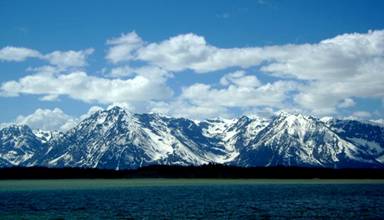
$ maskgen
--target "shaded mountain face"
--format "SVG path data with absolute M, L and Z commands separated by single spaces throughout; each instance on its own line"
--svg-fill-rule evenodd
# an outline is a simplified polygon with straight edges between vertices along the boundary
M 222 152 L 219 146 L 215 146 L 216 142 L 202 135 L 202 129 L 192 121 L 187 119 L 178 119 L 163 117 L 156 114 L 133 114 L 125 112 L 123 109 L 116 107 L 106 111 L 101 111 L 94 114 L 80 123 L 79 125 L 65 133 L 62 137 L 55 139 L 50 143 L 52 148 L 42 162 L 46 166 L 93 167 L 120 169 L 134 168 L 151 164 L 179 164 L 183 165 L 194 164 L 198 165 L 212 162 L 214 158 L 218 158 L 226 156 L 226 152 Z
M 342 138 L 350 142 L 358 148 L 358 153 L 361 158 L 372 159 L 376 159 L 379 163 L 384 163 L 384 128 L 382 125 L 371 123 L 364 123 L 360 121 L 352 120 L 345 120 L 334 119 L 330 120 L 327 120 L 326 123 L 330 128 L 332 130 L 337 133 Z
M 365 158 L 361 156 L 359 147 L 348 141 L 342 138 L 321 121 L 310 116 L 287 114 L 281 114 L 276 117 L 264 128 L 255 135 L 246 147 L 243 147 L 234 163 L 243 166 L 308 166 L 331 167 L 360 167 L 381 166 L 377 163 L 376 158 Z
M 183 118 L 175 118 L 154 114 L 132 114 L 117 106 L 108 110 L 96 112 L 65 133 L 40 131 L 33 131 L 26 126 L 10 126 L 0 130 L 0 166 L 33 166 L 64 167 L 86 167 L 112 169 L 129 169 L 154 164 L 200 165 L 210 163 L 230 164 L 240 166 L 295 166 L 318 167 L 383 167 L 384 157 L 383 127 L 376 125 L 357 121 L 332 119 L 325 121 L 315 118 L 298 114 L 281 114 L 271 119 L 251 118 L 244 116 L 237 119 L 212 119 L 199 122 Z
M 28 126 L 24 125 L 11 125 L 0 130 L 0 167 L 15 166 L 20 166 L 35 165 L 38 157 L 47 150 L 47 145 L 43 143 L 43 141 L 36 136 Z

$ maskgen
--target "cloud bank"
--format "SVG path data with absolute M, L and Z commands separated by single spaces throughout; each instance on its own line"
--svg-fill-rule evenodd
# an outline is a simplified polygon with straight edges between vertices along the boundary
M 19 47 L 8 46 L 0 49 L 0 61 L 12 62 L 19 62 L 24 61 L 29 58 L 35 58 L 46 61 L 50 64 L 55 66 L 64 68 L 71 67 L 82 67 L 87 64 L 86 60 L 88 56 L 94 52 L 94 48 L 89 48 L 84 50 L 74 51 L 75 50 L 63 51 L 54 51 L 50 53 L 45 54 L 45 55 L 36 50 L 27 48 Z
M 115 103 L 124 103 L 131 108 L 164 113 L 192 117 L 206 117 L 233 114 L 234 110 L 244 112 L 257 109 L 266 112 L 283 109 L 289 109 L 319 115 L 337 114 L 338 111 L 352 109 L 359 106 L 358 99 L 384 100 L 384 30 L 378 30 L 365 33 L 353 33 L 343 34 L 311 44 L 290 44 L 258 47 L 220 48 L 209 43 L 204 37 L 192 33 L 182 34 L 157 42 L 146 42 L 135 32 L 126 33 L 106 41 L 107 50 L 105 56 L 107 63 L 102 76 L 80 69 L 87 66 L 87 59 L 95 49 L 87 49 L 76 51 L 55 51 L 45 54 L 32 49 L 8 46 L 0 49 L 0 60 L 4 62 L 20 62 L 30 58 L 45 60 L 50 66 L 34 68 L 33 73 L 16 80 L 2 82 L 0 86 L 0 95 L 6 97 L 26 94 L 35 95 L 46 101 L 54 101 L 64 96 L 84 102 L 108 105 Z M 179 84 L 170 82 L 181 74 L 218 74 L 218 70 L 223 76 L 216 81 L 208 83 L 199 82 Z M 357 110 L 355 116 L 366 117 L 372 116 Z M 272 78 L 267 80 L 261 77 L 261 73 Z
M 190 33 L 176 36 L 160 42 L 146 43 L 134 32 L 112 40 L 115 42 L 107 53 L 107 57 L 114 57 L 113 63 L 133 61 L 142 61 L 169 71 L 178 72 L 186 70 L 191 70 L 197 73 L 206 73 L 236 67 L 241 69 L 252 68 L 262 72 L 270 74 L 281 79 L 280 84 L 287 84 L 286 80 L 295 80 L 302 83 L 297 88 L 297 93 L 293 95 L 293 101 L 299 107 L 317 114 L 329 114 L 335 112 L 338 107 L 343 108 L 352 107 L 353 97 L 374 98 L 382 98 L 384 94 L 384 31 L 380 30 L 363 33 L 344 34 L 312 44 L 292 44 L 261 47 L 231 48 L 219 48 L 209 44 L 204 37 Z M 225 90 L 233 99 L 226 99 L 228 103 L 233 103 L 247 95 L 240 92 L 248 88 L 243 85 L 237 85 L 237 90 L 233 86 Z M 207 85 L 193 85 L 189 91 L 199 97 L 198 91 L 205 90 L 210 94 L 215 93 L 217 98 L 212 100 L 219 100 L 224 90 L 213 90 Z M 263 99 L 266 94 L 254 91 L 249 91 L 249 99 L 258 100 Z M 123 53 L 116 53 L 116 48 L 129 48 Z M 266 101 L 259 101 L 260 105 L 265 105 Z M 133 40 L 124 40 L 129 36 Z M 284 94 L 285 87 L 281 87 Z M 255 106 L 259 105 L 254 102 Z
M 171 96 L 172 92 L 162 81 L 156 80 L 152 80 L 143 76 L 138 75 L 130 79 L 113 79 L 91 76 L 84 72 L 73 72 L 68 74 L 63 74 L 39 73 L 32 75 L 25 76 L 17 81 L 9 81 L 1 85 L 1 95 L 6 96 L 18 96 L 22 94 L 42 95 L 42 100 L 55 100 L 60 96 L 67 96 L 71 98 L 89 103 L 93 102 L 107 104 L 118 102 L 131 102 L 164 99 Z

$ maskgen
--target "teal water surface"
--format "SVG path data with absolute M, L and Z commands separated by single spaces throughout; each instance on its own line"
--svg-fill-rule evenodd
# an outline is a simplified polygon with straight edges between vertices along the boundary
M 103 179 L 85 180 L 16 180 L 0 181 L 0 219 L 384 219 L 384 185 L 382 180 L 223 180 L 201 179 L 125 179 L 109 180 Z

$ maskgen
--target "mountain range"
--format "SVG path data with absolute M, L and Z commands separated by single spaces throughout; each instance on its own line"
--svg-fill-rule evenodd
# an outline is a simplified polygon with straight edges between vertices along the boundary
M 243 116 L 235 119 L 223 119 L 219 118 L 197 121 L 184 118 L 177 118 L 156 114 L 137 114 L 129 112 L 119 107 L 114 107 L 107 110 L 99 110 L 83 120 L 74 127 L 64 132 L 54 131 L 33 130 L 26 125 L 10 125 L 0 130 L 0 167 L 24 166 L 67 167 L 79 167 L 109 169 L 134 169 L 139 167 L 157 164 L 168 165 L 201 165 L 211 163 L 216 163 L 247 167 L 281 166 L 342 168 L 384 168 L 384 125 L 365 121 L 329 118 L 317 118 L 301 114 L 281 113 L 269 119 Z

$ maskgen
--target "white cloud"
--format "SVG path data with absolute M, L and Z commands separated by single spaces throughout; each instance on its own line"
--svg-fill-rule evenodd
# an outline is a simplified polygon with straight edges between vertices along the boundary
M 57 130 L 64 131 L 69 129 L 76 125 L 77 121 L 76 119 L 66 114 L 59 108 L 55 108 L 52 110 L 48 109 L 44 109 L 38 108 L 35 112 L 29 115 L 25 116 L 18 116 L 15 121 L 15 123 L 20 124 L 25 124 L 29 126 L 33 129 L 52 130 Z
M 354 100 L 350 98 L 347 98 L 345 99 L 340 103 L 338 105 L 339 108 L 349 108 L 355 106 L 356 104 Z
M 51 100 L 60 96 L 68 96 L 74 99 L 86 102 L 94 102 L 108 104 L 119 102 L 135 102 L 166 99 L 172 95 L 172 90 L 165 85 L 164 81 L 156 80 L 152 80 L 146 77 L 139 75 L 129 79 L 124 80 L 120 79 L 110 79 L 87 75 L 85 72 L 71 72 L 73 73 L 56 75 L 46 73 L 29 75 L 22 78 L 17 81 L 10 81 L 3 83 L 0 87 L 0 95 L 5 96 L 17 96 L 20 94 L 25 94 L 42 95 L 44 100 Z
M 113 38 L 107 41 L 107 44 L 112 46 L 111 47 L 106 55 L 106 59 L 113 63 L 118 63 L 118 62 L 130 60 L 135 58 L 135 50 L 143 46 L 144 42 L 135 32 L 131 32 L 127 34 L 123 34 L 119 37 L 115 38 Z
M 158 43 L 152 43 L 138 49 L 136 59 L 148 62 L 171 71 L 180 71 L 188 69 L 203 73 L 223 69 L 234 66 L 239 67 L 249 67 L 258 64 L 262 61 L 261 50 L 260 48 L 239 48 L 223 49 L 207 44 L 204 37 L 190 33 L 190 34 L 179 35 Z
M 63 131 L 67 131 L 75 126 L 81 121 L 85 119 L 93 114 L 98 111 L 103 110 L 103 108 L 99 106 L 91 106 L 87 112 L 82 115 L 78 117 L 71 116 L 67 114 L 59 108 L 50 109 L 46 109 L 38 108 L 32 113 L 26 116 L 22 115 L 17 116 L 17 117 L 13 122 L 3 123 L 0 124 L 0 128 L 8 126 L 12 124 L 23 124 L 27 125 L 33 129 L 40 129 L 48 131 L 54 131 L 52 130 Z
M 66 69 L 61 67 L 46 65 L 42 66 L 36 67 L 29 67 L 25 70 L 28 72 L 44 74 L 56 74 L 64 72 Z
M 277 114 L 277 110 L 275 108 L 267 107 L 254 107 L 256 108 L 245 109 L 244 114 L 245 115 L 247 115 L 249 117 L 253 117 L 255 116 L 265 118 L 269 118 Z
M 245 72 L 235 72 L 226 75 L 220 80 L 221 86 L 217 88 L 207 84 L 196 83 L 183 89 L 181 94 L 175 101 L 168 103 L 161 102 L 153 104 L 151 111 L 174 115 L 201 119 L 201 118 L 221 116 L 227 116 L 231 114 L 231 108 L 239 108 L 243 109 L 257 107 L 281 108 L 285 106 L 288 93 L 296 91 L 301 85 L 292 81 L 278 81 L 271 83 L 262 84 L 254 75 L 246 75 Z
M 121 66 L 112 68 L 107 75 L 111 77 L 119 78 L 124 77 L 130 77 L 134 75 L 135 75 L 134 69 L 131 67 L 127 65 L 123 66 Z
M 121 108 L 122 108 L 128 112 L 133 112 L 137 109 L 134 108 L 136 107 L 131 104 L 126 102 L 115 102 L 117 103 L 113 103 L 107 106 L 107 108 L 108 110 L 116 106 L 120 107 Z
M 98 106 L 91 106 L 88 111 L 88 112 L 84 114 L 79 117 L 78 121 L 81 121 L 87 118 L 93 114 L 99 111 L 105 110 L 102 107 Z
M 186 117 L 192 119 L 203 119 L 221 116 L 225 117 L 229 117 L 231 114 L 226 107 L 218 106 L 209 106 L 197 105 L 189 103 L 185 100 L 179 100 L 181 99 L 170 102 L 152 102 L 150 106 L 150 112 L 159 113 L 176 117 Z
M 207 72 L 222 69 L 233 66 L 248 67 L 257 64 L 262 61 L 260 52 L 261 48 L 242 48 L 222 49 L 210 45 L 205 41 L 204 37 L 196 35 L 192 33 L 175 36 L 158 43 L 145 43 L 134 31 L 118 38 L 106 42 L 112 46 L 108 52 L 106 58 L 114 63 L 123 61 L 142 60 L 170 71 L 180 71 L 190 69 L 199 72 Z
M 256 87 L 260 85 L 262 85 L 261 84 L 255 75 L 246 75 L 245 71 L 237 71 L 232 73 L 227 74 L 220 79 L 220 84 L 221 84 L 225 86 L 232 84 L 233 84 L 240 87 Z
M 186 88 L 182 91 L 181 98 L 189 100 L 189 102 L 199 105 L 210 106 L 239 107 L 269 106 L 276 107 L 283 107 L 284 103 L 287 98 L 288 92 L 296 90 L 299 85 L 292 81 L 278 81 L 271 83 L 267 83 L 263 85 L 251 87 L 239 86 L 235 84 L 230 84 L 223 88 L 215 88 L 206 84 L 194 84 Z
M 93 53 L 94 49 L 91 48 L 83 50 L 75 51 L 71 50 L 67 51 L 54 51 L 50 53 L 43 55 L 39 51 L 27 48 L 8 46 L 0 49 L 0 60 L 7 61 L 23 61 L 29 58 L 36 58 L 48 61 L 52 65 L 56 66 L 60 68 L 75 67 L 82 67 L 86 65 L 86 61 L 87 57 Z
M 339 79 L 343 77 L 358 74 L 356 70 L 363 65 L 375 58 L 382 58 L 384 51 L 384 31 L 371 31 L 364 34 L 353 33 L 351 34 L 345 34 L 321 41 L 316 44 L 290 44 L 278 46 L 234 48 L 219 48 L 207 43 L 204 37 L 196 35 L 192 33 L 178 35 L 157 43 L 146 43 L 134 32 L 108 42 L 113 45 L 111 51 L 116 45 L 135 44 L 125 53 L 119 53 L 115 62 L 123 61 L 138 60 L 144 61 L 171 71 L 180 71 L 190 69 L 199 72 L 208 72 L 223 69 L 230 67 L 241 67 L 245 68 L 253 66 L 259 66 L 261 70 L 281 76 L 290 76 L 305 80 L 322 79 Z
M 280 76 L 290 76 L 309 81 L 309 85 L 300 92 L 295 98 L 296 102 L 303 108 L 311 110 L 316 113 L 333 113 L 337 107 L 344 107 L 338 104 L 353 97 L 365 97 L 379 98 L 384 96 L 384 31 L 376 31 L 365 34 L 346 34 L 322 41 L 319 44 L 295 46 L 296 50 L 290 49 L 281 52 L 272 62 L 262 67 L 261 70 Z M 351 102 L 343 104 L 354 104 Z
M 172 78 L 173 74 L 159 67 L 154 66 L 150 66 L 132 67 L 128 65 L 124 65 L 126 66 L 113 67 L 108 73 L 107 69 L 104 69 L 104 72 L 106 72 L 106 76 L 110 77 L 117 78 L 131 77 L 137 75 L 145 77 L 150 79 L 154 81 L 158 81 L 165 82 L 168 78 Z
M 265 56 L 271 61 L 262 66 L 262 71 L 273 73 L 279 75 L 290 75 L 300 79 L 313 80 L 337 80 L 361 74 L 359 69 L 374 59 L 381 58 L 384 53 L 384 31 L 371 31 L 362 35 L 357 33 L 339 35 L 334 38 L 327 39 L 315 44 L 290 45 L 269 47 L 264 48 Z
M 312 44 L 291 44 L 260 47 L 220 48 L 208 43 L 204 37 L 191 33 L 178 35 L 158 42 L 146 42 L 134 32 L 107 40 L 108 49 L 106 59 L 115 65 L 105 72 L 107 78 L 92 76 L 85 73 L 72 71 L 87 64 L 86 60 L 94 49 L 75 51 L 56 51 L 44 55 L 37 51 L 26 48 L 6 47 L 0 50 L 0 60 L 9 61 L 22 61 L 29 57 L 34 57 L 48 61 L 51 66 L 30 69 L 33 73 L 18 80 L 5 82 L 0 87 L 0 96 L 16 96 L 22 94 L 30 94 L 39 95 L 42 100 L 51 101 L 66 96 L 82 101 L 106 104 L 121 103 L 127 104 L 131 109 L 151 108 L 155 110 L 165 112 L 167 107 L 172 109 L 167 111 L 178 115 L 182 111 L 192 115 L 227 114 L 231 108 L 254 109 L 270 108 L 275 109 L 294 108 L 306 112 L 322 115 L 333 114 L 342 108 L 350 108 L 356 105 L 354 99 L 363 98 L 384 99 L 384 30 L 344 34 Z M 205 73 L 228 68 L 238 70 L 221 78 L 219 84 L 208 84 L 196 83 L 183 89 L 180 95 L 171 101 L 172 90 L 167 86 L 167 81 L 177 72 L 188 70 L 198 73 Z M 253 68 L 252 72 L 262 72 L 273 76 L 273 82 L 262 84 L 256 75 L 245 74 L 244 69 Z M 150 106 L 143 106 L 141 102 L 152 102 Z M 141 107 L 137 108 L 138 102 Z
M 372 116 L 373 115 L 369 112 L 365 111 L 355 111 L 357 112 L 353 112 L 351 116 L 352 116 L 352 118 L 362 119 L 366 119 Z
M 91 48 L 83 50 L 77 51 L 70 50 L 68 51 L 55 51 L 48 54 L 44 55 L 44 59 L 45 59 L 52 65 L 53 65 L 64 68 L 67 67 L 82 67 L 86 65 L 86 61 L 87 57 L 93 53 L 94 49 Z
M 141 42 L 130 48 L 126 53 L 120 53 L 114 61 L 142 61 L 148 64 L 157 66 L 167 71 L 183 71 L 189 69 L 199 73 L 208 72 L 234 67 L 246 68 L 254 67 L 263 72 L 268 73 L 280 78 L 290 78 L 303 81 L 308 85 L 302 88 L 293 100 L 304 109 L 319 114 L 334 113 L 337 108 L 344 107 L 340 103 L 352 97 L 367 97 L 382 98 L 384 94 L 384 50 L 384 30 L 359 33 L 344 34 L 312 44 L 291 44 L 274 46 L 235 48 L 219 48 L 207 43 L 204 37 L 192 33 L 175 36 L 160 42 L 146 43 L 134 33 L 135 42 Z M 226 83 L 227 79 L 223 79 L 222 83 Z
M 378 63 L 378 61 L 369 62 L 361 66 L 358 70 L 360 73 L 336 80 L 319 80 L 313 81 L 298 94 L 295 98 L 296 102 L 303 108 L 312 110 L 315 112 L 333 113 L 340 102 L 351 97 L 374 98 L 379 98 L 384 97 L 384 59 L 382 63 Z
M 1 49 L 0 50 L 0 62 L 1 60 L 6 61 L 23 61 L 28 58 L 41 58 L 42 55 L 38 52 L 38 51 L 27 48 L 17 47 L 8 46 Z

